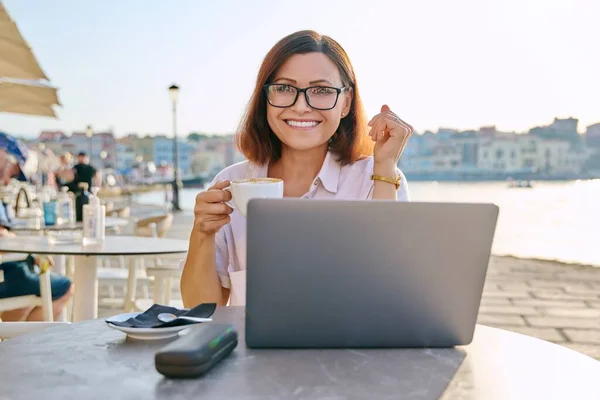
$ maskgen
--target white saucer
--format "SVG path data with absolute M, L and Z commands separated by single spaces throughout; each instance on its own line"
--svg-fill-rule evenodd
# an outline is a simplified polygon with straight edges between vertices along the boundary
M 131 313 L 125 313 L 113 316 L 107 319 L 106 322 L 109 327 L 126 333 L 129 338 L 140 340 L 162 340 L 178 336 L 180 332 L 196 325 L 197 324 L 190 324 L 186 325 L 162 328 L 142 328 L 122 327 L 110 323 L 110 321 L 119 322 L 123 322 L 142 313 L 140 312 L 133 312 Z

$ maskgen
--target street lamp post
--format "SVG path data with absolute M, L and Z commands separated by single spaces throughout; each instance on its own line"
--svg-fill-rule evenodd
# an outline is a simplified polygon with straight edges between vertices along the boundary
M 92 142 L 93 132 L 91 124 L 86 127 L 86 136 L 88 139 L 89 153 L 89 157 L 91 161 L 92 158 L 92 150 L 93 152 Z
M 172 207 L 173 211 L 181 211 L 179 200 L 179 189 L 181 185 L 179 177 L 178 153 L 177 132 L 177 103 L 179 91 L 179 87 L 174 84 L 168 88 L 172 101 L 172 108 L 173 138 L 173 160 L 174 173 L 173 192 Z

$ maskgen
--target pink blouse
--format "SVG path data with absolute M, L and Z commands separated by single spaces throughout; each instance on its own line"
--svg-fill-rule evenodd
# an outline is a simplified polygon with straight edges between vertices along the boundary
M 358 161 L 350 165 L 342 166 L 336 161 L 333 154 L 328 153 L 321 169 L 308 192 L 301 198 L 314 199 L 351 199 L 356 200 L 372 198 L 374 183 L 371 179 L 373 171 L 374 159 L 370 157 Z M 246 240 L 246 218 L 237 211 L 233 211 L 230 223 L 221 228 L 216 235 L 216 266 L 222 287 L 231 289 L 230 305 L 245 305 Z M 235 180 L 267 176 L 267 165 L 258 166 L 245 161 L 228 167 L 219 173 L 211 184 L 224 180 Z M 409 201 L 409 192 L 405 177 L 398 168 L 396 172 L 402 176 L 401 184 L 397 196 L 399 201 Z

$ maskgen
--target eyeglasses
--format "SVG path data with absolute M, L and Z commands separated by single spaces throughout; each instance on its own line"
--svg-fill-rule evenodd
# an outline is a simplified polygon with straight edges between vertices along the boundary
M 346 87 L 339 88 L 326 86 L 314 86 L 301 89 L 288 84 L 268 84 L 263 86 L 267 96 L 267 100 L 271 106 L 279 108 L 285 108 L 293 106 L 297 101 L 299 93 L 304 93 L 307 104 L 312 108 L 318 110 L 328 110 L 332 109 L 336 106 L 340 93 L 349 89 Z

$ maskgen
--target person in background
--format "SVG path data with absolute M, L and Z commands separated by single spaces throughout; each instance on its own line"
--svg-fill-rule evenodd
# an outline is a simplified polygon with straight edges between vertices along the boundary
M 238 146 L 248 160 L 228 167 L 218 174 L 209 189 L 196 197 L 195 217 L 181 280 L 181 292 L 184 305 L 188 308 L 207 301 L 219 304 L 245 305 L 245 299 L 237 295 L 245 284 L 246 256 L 246 219 L 226 203 L 232 198 L 227 188 L 232 180 L 256 177 L 278 178 L 284 180 L 284 196 L 311 199 L 339 199 L 409 201 L 408 187 L 404 176 L 396 165 L 414 129 L 386 105 L 369 121 L 363 106 L 354 70 L 344 49 L 335 40 L 312 31 L 299 31 L 280 40 L 267 54 L 259 70 L 254 90 L 238 133 Z
M 84 152 L 79 152 L 77 158 L 77 164 L 73 167 L 74 173 L 74 178 L 70 185 L 70 190 L 74 192 L 78 190 L 79 183 L 87 183 L 89 189 L 93 186 L 101 186 L 101 176 L 100 172 L 89 163 L 89 159 L 88 155 Z
M 40 296 L 40 280 L 37 270 L 42 264 L 43 258 L 31 255 L 23 260 L 5 262 L 0 264 L 0 299 L 4 298 L 28 295 Z M 0 132 L 0 186 L 7 186 L 13 178 L 22 181 L 27 181 L 28 172 L 33 172 L 28 164 L 28 149 L 22 142 L 10 136 Z M 53 303 L 53 313 L 56 318 L 62 311 L 74 293 L 74 286 L 68 278 L 51 273 L 50 278 Z M 28 321 L 41 321 L 43 317 L 41 307 L 28 307 L 0 313 L 0 319 L 5 322 Z M 15 237 L 14 233 L 10 232 L 11 221 L 4 217 L 8 215 L 2 202 L 0 204 L 0 237 Z M 50 257 L 48 261 L 53 265 L 53 261 Z
M 71 182 L 73 182 L 75 175 L 72 164 L 72 155 L 67 152 L 60 156 L 60 165 L 58 169 L 54 173 L 56 178 L 56 182 L 58 189 L 65 186 L 70 187 Z

